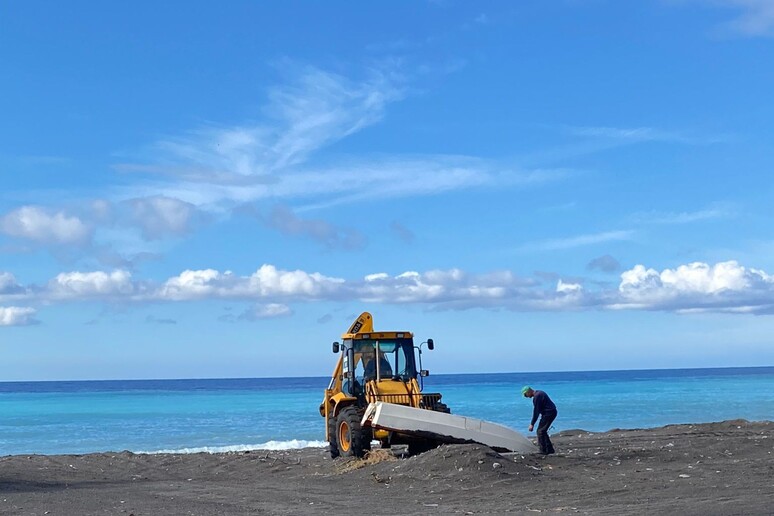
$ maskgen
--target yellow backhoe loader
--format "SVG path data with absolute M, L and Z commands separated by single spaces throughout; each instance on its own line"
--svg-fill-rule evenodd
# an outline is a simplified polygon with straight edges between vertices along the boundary
M 362 457 L 371 447 L 372 441 L 379 441 L 383 449 L 395 444 L 407 444 L 409 454 L 421 453 L 443 442 L 431 436 L 415 432 L 403 432 L 371 426 L 364 416 L 368 407 L 376 407 L 382 404 L 392 404 L 450 414 L 449 408 L 441 401 L 441 393 L 422 393 L 423 379 L 429 372 L 421 368 L 422 347 L 425 343 L 430 351 L 434 347 L 432 338 L 415 346 L 412 333 L 407 331 L 374 331 L 371 313 L 363 312 L 342 336 L 342 342 L 333 342 L 333 352 L 340 355 L 319 410 L 326 422 L 326 439 L 330 446 L 331 457 L 346 456 Z

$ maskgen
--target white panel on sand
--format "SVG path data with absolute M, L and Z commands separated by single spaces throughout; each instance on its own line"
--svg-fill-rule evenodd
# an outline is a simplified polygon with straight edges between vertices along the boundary
M 429 410 L 381 402 L 370 403 L 362 420 L 363 426 L 369 425 L 374 428 L 378 428 L 429 437 L 445 442 L 476 442 L 498 449 L 521 453 L 534 453 L 538 450 L 526 437 L 505 426 L 490 422 L 467 417 Z

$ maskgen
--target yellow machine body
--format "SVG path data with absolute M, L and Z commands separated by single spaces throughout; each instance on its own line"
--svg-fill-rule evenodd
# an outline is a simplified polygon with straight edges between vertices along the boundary
M 384 447 L 401 441 L 401 436 L 382 430 L 361 427 L 358 417 L 362 416 L 368 404 L 379 401 L 432 410 L 449 411 L 440 401 L 442 395 L 423 393 L 418 378 L 427 372 L 418 370 L 416 350 L 421 354 L 421 348 L 413 344 L 413 333 L 406 331 L 374 331 L 371 313 L 363 312 L 342 336 L 342 344 L 334 343 L 333 350 L 340 353 L 329 384 L 319 409 L 326 422 L 326 440 L 331 444 L 331 454 L 334 458 L 340 454 L 358 456 L 369 449 L 372 440 L 379 440 Z

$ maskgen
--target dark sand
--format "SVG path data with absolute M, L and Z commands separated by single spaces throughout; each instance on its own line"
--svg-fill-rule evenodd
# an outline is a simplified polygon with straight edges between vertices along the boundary
M 67 456 L 10 456 L 0 459 L 0 514 L 96 515 L 115 514 L 153 515 L 342 514 L 491 514 L 539 512 L 611 514 L 774 514 L 774 423 L 739 421 L 694 425 L 676 425 L 646 430 L 615 430 L 603 433 L 565 431 L 553 437 L 559 455 L 546 457 L 500 454 L 480 445 L 448 445 L 411 458 L 397 458 L 382 451 L 381 461 L 330 460 L 325 449 L 219 454 L 167 455 L 137 455 L 126 452 Z

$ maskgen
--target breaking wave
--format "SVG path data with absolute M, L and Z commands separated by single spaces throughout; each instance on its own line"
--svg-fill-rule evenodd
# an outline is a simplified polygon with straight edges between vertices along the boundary
M 170 449 L 165 449 L 150 451 L 137 451 L 138 454 L 173 454 L 216 453 L 242 452 L 262 450 L 268 450 L 272 451 L 296 449 L 309 448 L 322 448 L 328 445 L 326 441 L 294 440 L 284 441 L 269 441 L 265 443 L 248 445 L 212 446 L 188 448 Z

